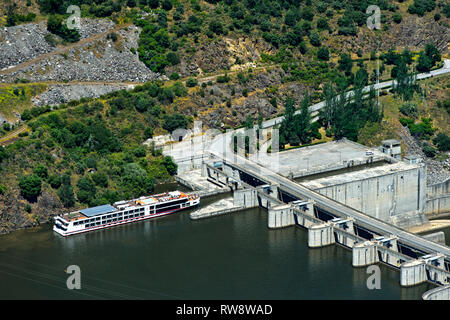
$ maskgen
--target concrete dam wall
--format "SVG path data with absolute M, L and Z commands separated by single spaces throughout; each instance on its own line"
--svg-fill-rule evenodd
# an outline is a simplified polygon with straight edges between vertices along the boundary
M 429 215 L 439 214 L 446 213 L 450 213 L 450 179 L 448 179 L 441 183 L 432 185 L 427 187 L 427 197 L 425 209 L 425 213 Z
M 427 220 L 423 213 L 426 205 L 426 178 L 425 167 L 421 166 L 407 170 L 391 172 L 387 171 L 385 174 L 354 181 L 349 181 L 339 184 L 334 184 L 314 190 L 330 198 L 381 220 L 391 223 L 400 227 L 405 227 L 421 224 Z

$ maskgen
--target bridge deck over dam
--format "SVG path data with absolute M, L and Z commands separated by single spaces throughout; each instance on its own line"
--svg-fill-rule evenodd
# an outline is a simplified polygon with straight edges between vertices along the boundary
M 392 225 L 363 213 L 359 211 L 335 201 L 325 196 L 307 188 L 272 171 L 248 160 L 241 156 L 234 154 L 230 156 L 226 156 L 221 152 L 208 151 L 212 156 L 223 162 L 223 164 L 241 172 L 245 173 L 264 184 L 272 184 L 277 185 L 280 190 L 289 194 L 298 199 L 314 201 L 316 207 L 337 216 L 347 218 L 353 218 L 357 224 L 379 234 L 397 236 L 400 242 L 405 245 L 428 254 L 440 254 L 444 255 L 446 262 L 450 261 L 450 247 L 436 243 L 414 234 L 400 229 Z M 245 181 L 250 184 L 249 181 Z

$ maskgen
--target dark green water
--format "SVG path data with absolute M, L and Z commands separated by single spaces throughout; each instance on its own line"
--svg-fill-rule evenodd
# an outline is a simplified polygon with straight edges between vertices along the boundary
M 381 265 L 381 290 L 369 290 L 366 286 L 366 268 L 356 269 L 351 266 L 351 251 L 335 245 L 319 249 L 308 249 L 307 244 L 307 231 L 295 226 L 277 231 L 267 229 L 267 211 L 258 208 L 230 215 L 197 221 L 189 220 L 189 210 L 175 215 L 100 231 L 63 238 L 53 233 L 50 225 L 28 230 L 20 231 L 0 237 L 0 299 L 420 299 L 422 294 L 433 286 L 427 284 L 406 289 L 399 286 L 399 272 Z M 67 290 L 66 285 L 67 274 L 63 271 L 70 265 L 78 265 L 81 269 L 81 290 Z M 203 205 L 219 198 L 201 200 Z

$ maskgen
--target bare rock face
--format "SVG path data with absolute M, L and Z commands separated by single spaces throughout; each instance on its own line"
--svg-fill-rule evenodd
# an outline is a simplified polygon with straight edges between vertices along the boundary
M 438 48 L 441 53 L 448 53 L 449 28 L 429 18 L 419 17 L 413 15 L 409 15 L 399 24 L 394 24 L 390 26 L 389 31 L 386 32 L 384 37 L 380 41 L 380 50 L 384 51 L 396 47 L 407 47 L 412 50 L 422 50 L 426 44 L 431 42 Z M 370 50 L 376 50 L 378 43 L 378 41 L 373 32 L 363 28 L 359 34 L 355 42 L 360 44 Z
M 260 60 L 262 52 L 267 53 L 271 53 L 273 49 L 272 46 L 261 39 L 252 39 L 248 37 L 242 37 L 238 38 L 224 38 L 217 40 L 210 41 L 206 43 L 199 44 L 195 53 L 191 55 L 187 54 L 183 54 L 180 64 L 166 68 L 166 73 L 170 74 L 173 72 L 177 72 L 183 77 L 197 75 L 203 72 L 213 72 L 220 70 L 240 68 L 242 66 L 248 66 L 255 62 Z
M 32 208 L 31 213 L 27 213 L 25 209 L 27 202 L 18 198 L 18 197 L 11 194 L 4 195 L 0 197 L 0 234 L 8 233 L 15 230 L 33 227 L 43 223 L 51 222 L 53 216 L 60 214 L 63 207 L 59 199 L 47 191 L 43 191 L 41 195 L 38 198 L 37 203 L 31 204 Z
M 212 72 L 218 70 L 230 68 L 229 59 L 230 54 L 228 50 L 225 42 L 221 41 L 214 41 L 209 43 L 201 45 L 201 46 L 197 51 L 194 59 L 197 65 L 205 72 Z

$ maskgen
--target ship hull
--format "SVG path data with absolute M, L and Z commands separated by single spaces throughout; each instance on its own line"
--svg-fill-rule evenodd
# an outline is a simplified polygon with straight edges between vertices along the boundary
M 173 214 L 183 210 L 189 209 L 195 207 L 199 205 L 199 203 L 183 208 L 178 208 L 155 214 L 149 215 L 145 215 L 141 217 L 132 218 L 125 220 L 113 222 L 105 225 L 96 226 L 80 230 L 72 231 L 64 231 L 60 229 L 55 226 L 54 225 L 53 230 L 60 235 L 65 237 L 79 234 L 84 233 L 110 228 L 126 224 L 133 223 L 160 217 Z

